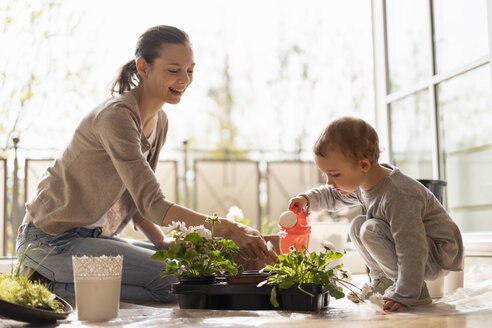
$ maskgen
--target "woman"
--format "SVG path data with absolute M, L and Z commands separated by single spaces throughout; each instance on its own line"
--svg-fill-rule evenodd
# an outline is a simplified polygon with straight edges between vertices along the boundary
M 195 63 L 190 42 L 186 33 L 174 27 L 166 26 L 156 26 L 146 31 L 138 40 L 135 52 L 135 60 L 131 60 L 123 66 L 112 87 L 112 95 L 117 92 L 116 96 L 107 99 L 86 115 L 76 130 L 71 141 L 60 157 L 48 168 L 41 178 L 34 196 L 26 205 L 26 215 L 19 231 L 16 250 L 19 257 L 30 243 L 35 247 L 28 248 L 24 264 L 28 268 L 34 269 L 47 253 L 54 249 L 37 270 L 38 274 L 49 280 L 48 289 L 69 298 L 74 292 L 71 258 L 73 254 L 96 256 L 121 254 L 124 258 L 121 292 L 121 300 L 169 302 L 174 297 L 169 294 L 170 284 L 176 281 L 175 277 L 160 278 L 162 263 L 149 259 L 154 252 L 167 246 L 162 232 L 158 226 L 167 226 L 173 221 L 184 221 L 188 226 L 205 224 L 206 216 L 166 200 L 154 173 L 160 151 L 166 139 L 168 120 L 162 108 L 165 103 L 177 104 L 192 81 Z M 272 256 L 259 232 L 247 226 L 223 218 L 216 229 L 218 235 L 235 241 L 244 257 L 265 259 Z M 114 237 L 130 220 L 153 244 L 133 243 Z

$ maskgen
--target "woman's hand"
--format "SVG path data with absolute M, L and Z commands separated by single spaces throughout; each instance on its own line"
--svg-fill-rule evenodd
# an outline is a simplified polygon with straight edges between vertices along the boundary
M 300 213 L 307 205 L 306 215 L 309 215 L 309 203 L 307 199 L 303 196 L 297 196 L 290 199 L 288 209 L 296 214 L 300 214 Z
M 189 241 L 177 240 L 176 242 L 176 239 L 172 237 L 165 236 L 163 240 L 157 243 L 155 243 L 156 248 L 159 250 L 168 250 L 170 245 L 175 244 L 179 245 L 183 244 L 188 248 L 192 247 L 192 243 Z
M 242 256 L 248 259 L 257 259 L 270 263 L 277 260 L 277 257 L 273 251 L 269 251 L 264 238 L 263 237 L 260 232 L 253 228 L 226 218 L 221 218 L 220 223 L 215 226 L 218 235 L 234 241 L 238 247 Z
M 384 300 L 383 306 L 383 310 L 386 311 L 391 312 L 395 312 L 405 307 L 405 305 L 389 300 Z
M 220 218 L 220 223 L 215 224 L 215 236 L 220 236 L 234 241 L 240 250 L 240 255 L 248 259 L 255 259 L 271 261 L 276 261 L 277 257 L 273 251 L 268 251 L 266 243 L 261 233 L 255 229 L 227 218 Z M 184 221 L 188 227 L 202 225 L 211 230 L 211 223 L 205 221 L 207 216 L 174 203 L 168 210 L 162 222 L 162 226 L 167 226 L 173 221 Z
M 152 242 L 157 249 L 167 249 L 172 242 L 172 240 L 166 237 L 161 229 L 156 225 L 150 221 L 145 219 L 142 219 L 136 224 L 138 229 L 145 235 L 150 242 Z

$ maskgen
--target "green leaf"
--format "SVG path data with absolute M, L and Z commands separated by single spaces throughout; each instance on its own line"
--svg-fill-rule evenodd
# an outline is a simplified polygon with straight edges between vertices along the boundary
M 304 289 L 303 289 L 301 284 L 298 284 L 297 287 L 300 291 L 312 297 L 316 296 L 315 295 L 309 292 Z
M 271 291 L 270 300 L 271 304 L 275 307 L 279 307 L 279 304 L 277 300 L 277 296 L 276 287 L 274 286 Z
M 221 260 L 223 257 L 221 256 L 221 252 L 217 250 L 216 250 L 209 252 L 208 255 L 211 259 L 217 260 Z
M 278 285 L 280 289 L 287 289 L 291 287 L 296 283 L 292 281 L 284 281 L 278 284 Z
M 197 232 L 186 235 L 182 240 L 187 243 L 172 243 L 167 250 L 159 250 L 151 258 L 167 263 L 175 260 L 175 264 L 167 267 L 164 274 L 168 275 L 172 273 L 188 276 L 208 275 L 212 274 L 235 275 L 245 270 L 235 262 L 232 254 L 239 251 L 236 244 L 232 240 L 212 238 L 208 240 L 199 236 Z M 212 219 L 212 224 L 219 223 L 218 216 Z
M 193 245 L 197 244 L 204 243 L 206 240 L 198 235 L 198 233 L 194 232 L 193 232 L 189 234 L 184 238 L 184 241 L 188 241 L 192 243 Z
M 177 260 L 175 259 L 173 260 L 168 262 L 166 266 L 168 267 L 166 268 L 178 268 L 179 266 L 179 264 Z
M 193 249 L 187 249 L 185 253 L 182 257 L 188 260 L 193 260 L 195 258 L 200 256 L 200 254 L 197 250 Z
M 332 284 L 329 284 L 326 286 L 328 291 L 331 296 L 336 298 L 337 299 L 343 298 L 345 295 L 341 287 L 338 287 Z
M 159 250 L 151 256 L 151 259 L 161 261 L 165 261 L 167 258 L 167 251 L 165 250 Z
M 310 253 L 304 248 L 304 252 L 300 252 L 295 249 L 291 249 L 289 253 L 279 256 L 279 263 L 273 263 L 264 268 L 271 272 L 271 276 L 266 280 L 265 284 L 276 286 L 280 289 L 287 289 L 297 284 L 299 289 L 309 295 L 313 295 L 300 287 L 302 284 L 309 283 L 321 285 L 324 291 L 328 291 L 333 297 L 339 298 L 344 296 L 342 288 L 337 286 L 337 281 L 342 280 L 335 277 L 334 271 L 342 267 L 342 265 L 338 265 L 330 268 L 328 264 L 334 260 L 343 256 L 343 254 L 329 251 L 318 253 L 314 252 Z
M 261 287 L 268 283 L 268 279 L 267 279 L 265 280 L 264 280 L 257 284 L 257 287 Z

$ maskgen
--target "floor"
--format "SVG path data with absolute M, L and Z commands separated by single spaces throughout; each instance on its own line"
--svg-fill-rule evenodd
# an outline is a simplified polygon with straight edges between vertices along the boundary
M 166 305 L 156 304 L 136 305 L 138 304 L 120 303 L 120 316 L 112 321 L 101 323 L 89 323 L 77 321 L 76 310 L 65 320 L 52 327 L 174 327 L 271 327 L 341 327 L 345 328 L 356 327 L 397 327 L 401 328 L 410 327 L 444 327 L 451 328 L 474 327 L 492 327 L 492 258 L 471 258 L 466 260 L 465 281 L 464 287 L 435 300 L 432 305 L 420 307 L 410 308 L 405 311 L 392 314 L 384 313 L 377 305 L 368 303 L 354 304 L 346 299 L 338 300 L 331 299 L 329 308 L 324 314 L 301 313 L 277 311 L 238 311 L 180 310 L 177 304 Z M 21 327 L 27 325 L 20 322 L 8 320 L 0 320 L 0 327 Z M 358 284 L 365 282 L 366 276 L 356 276 L 353 281 Z

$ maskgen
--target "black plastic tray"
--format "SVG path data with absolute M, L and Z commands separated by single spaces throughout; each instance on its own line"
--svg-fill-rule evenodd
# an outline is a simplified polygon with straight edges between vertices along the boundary
M 302 292 L 296 286 L 283 290 L 277 291 L 278 308 L 273 307 L 270 301 L 271 286 L 265 285 L 257 288 L 256 284 L 229 284 L 219 281 L 213 284 L 193 285 L 178 283 L 173 284 L 171 288 L 172 293 L 178 294 L 180 308 L 185 309 L 209 309 L 232 310 L 277 310 L 318 312 L 327 308 L 329 304 L 329 295 L 327 291 L 323 293 L 320 285 L 305 284 L 302 288 L 315 295 L 312 297 Z
M 63 312 L 56 312 L 49 310 L 42 309 L 13 303 L 0 299 L 0 315 L 14 320 L 38 324 L 43 324 L 54 323 L 58 320 L 66 319 L 73 310 L 70 304 L 63 299 L 57 296 L 57 301 L 61 303 L 63 307 Z

